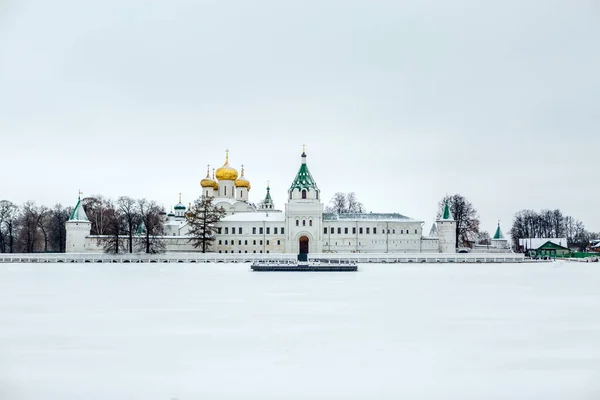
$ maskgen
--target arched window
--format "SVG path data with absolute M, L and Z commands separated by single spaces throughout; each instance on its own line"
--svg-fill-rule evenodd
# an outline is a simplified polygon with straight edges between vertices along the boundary
M 292 198 L 292 193 L 290 190 L 289 197 L 290 201 Z
M 302 226 L 306 226 L 306 220 L 303 220 L 302 222 Z
M 306 199 L 307 198 L 307 194 L 306 190 L 302 190 L 302 199 Z
M 309 220 L 309 226 L 311 226 L 312 228 L 313 222 L 312 220 L 311 220 Z
M 228 195 L 227 194 L 227 190 L 225 189 L 227 189 L 225 185 L 224 190 L 224 196 Z

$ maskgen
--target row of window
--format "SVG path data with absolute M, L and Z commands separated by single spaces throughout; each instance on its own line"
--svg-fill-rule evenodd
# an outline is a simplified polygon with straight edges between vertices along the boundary
M 406 241 L 387 241 L 387 242 L 389 244 L 400 244 L 404 243 L 409 244 L 409 243 L 416 244 L 419 242 L 417 241 L 408 240 Z M 372 244 L 385 244 L 386 242 L 386 241 L 382 240 L 374 240 L 373 239 Z M 355 246 L 356 244 L 357 243 L 348 242 L 348 246 Z M 338 246 L 338 242 L 335 242 L 331 244 L 333 246 Z M 325 246 L 331 245 L 327 242 L 326 241 Z M 361 242 L 358 242 L 358 246 L 362 246 Z M 341 244 L 340 242 L 340 246 L 344 245 L 343 241 Z
M 222 246 L 224 241 L 224 245 L 235 245 L 235 240 L 229 240 L 231 241 L 225 240 L 220 240 L 219 239 L 218 244 Z M 253 240 L 253 241 L 252 245 L 257 245 L 257 240 Z M 281 244 L 281 240 L 277 240 L 276 242 L 278 246 L 279 245 Z M 242 240 L 238 240 L 238 245 L 242 245 Z M 248 245 L 248 240 L 244 240 L 244 245 Z M 259 240 L 259 245 L 263 245 L 263 240 Z M 270 240 L 266 240 L 266 245 L 270 245 Z
M 219 253 L 226 253 L 229 251 L 225 250 L 219 250 Z M 230 253 L 235 253 L 235 251 L 233 250 L 231 250 Z M 239 249 L 238 253 L 242 253 L 241 249 L 240 251 Z M 246 251 L 245 249 L 244 253 L 248 253 L 247 249 Z M 257 253 L 256 249 L 255 251 L 254 249 L 253 253 Z M 263 253 L 262 249 L 261 251 L 260 249 L 259 253 Z M 267 250 L 266 253 L 269 253 L 269 250 Z
M 396 229 L 387 229 L 387 234 L 396 234 Z M 400 234 L 409 234 L 409 230 L 405 229 L 400 230 Z M 335 228 L 330 226 L 329 233 L 335 234 Z M 372 230 L 368 227 L 365 227 L 366 234 L 370 234 Z M 337 230 L 337 234 L 342 234 L 342 228 L 338 226 Z M 344 234 L 349 234 L 349 228 L 345 226 L 344 230 Z M 357 228 L 352 226 L 352 234 L 356 234 Z M 377 234 L 377 228 L 373 226 L 372 231 L 373 234 Z M 359 234 L 363 234 L 363 227 L 359 227 Z M 328 233 L 328 228 L 324 227 L 323 233 L 326 234 Z M 419 230 L 415 229 L 415 234 L 417 234 Z M 383 233 L 385 233 L 385 229 L 383 229 Z
M 225 228 L 218 227 L 218 234 L 232 234 L 232 235 L 237 234 L 242 235 L 244 230 L 240 226 L 236 231 L 236 227 L 223 227 Z M 265 228 L 261 227 L 257 228 L 258 227 L 252 227 L 252 234 L 264 234 L 266 228 L 266 234 L 271 234 L 271 227 L 267 227 Z M 284 234 L 284 227 L 279 228 L 274 226 L 273 230 L 273 234 L 277 235 L 278 234 Z

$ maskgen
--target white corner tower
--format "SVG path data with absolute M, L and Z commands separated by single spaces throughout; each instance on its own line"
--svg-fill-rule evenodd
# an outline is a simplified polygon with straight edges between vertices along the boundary
M 442 216 L 436 221 L 437 225 L 437 234 L 439 242 L 439 253 L 456 253 L 456 222 L 453 217 L 449 207 L 448 200 L 446 200 Z
M 81 197 L 79 195 L 78 201 L 69 219 L 65 224 L 66 232 L 66 242 L 65 253 L 82 253 L 90 251 L 88 247 L 86 238 L 91 234 L 91 224 L 85 212 L 81 201 Z
M 507 249 L 510 247 L 508 241 L 504 236 L 501 230 L 500 226 L 500 222 L 498 222 L 498 225 L 494 235 L 491 241 L 493 247 L 497 249 Z
M 301 156 L 301 164 L 296 176 L 288 192 L 288 201 L 285 206 L 286 224 L 286 233 L 285 252 L 290 253 L 296 253 L 305 258 L 308 253 L 318 253 L 322 252 L 322 227 L 323 205 L 320 200 L 320 191 L 308 168 L 306 160 L 306 154 L 304 150 Z

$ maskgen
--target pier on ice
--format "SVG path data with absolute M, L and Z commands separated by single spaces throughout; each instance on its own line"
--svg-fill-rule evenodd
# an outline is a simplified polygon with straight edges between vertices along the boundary
M 229 254 L 221 253 L 176 253 L 154 254 L 137 253 L 116 255 L 100 253 L 50 253 L 16 254 L 2 253 L 0 257 L 0 262 L 5 263 L 142 263 L 251 263 L 256 262 L 297 263 L 297 254 L 267 254 L 233 253 Z M 308 254 L 308 262 L 333 263 L 475 263 L 516 263 L 524 261 L 524 255 L 513 253 L 434 253 L 430 254 L 418 253 L 404 253 L 400 254 L 384 253 L 322 253 L 322 254 Z

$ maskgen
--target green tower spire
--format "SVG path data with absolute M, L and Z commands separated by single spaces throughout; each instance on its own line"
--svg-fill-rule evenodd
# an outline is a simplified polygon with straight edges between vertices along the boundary
M 306 153 L 302 152 L 302 162 L 299 170 L 290 188 L 290 191 L 297 189 L 301 192 L 304 188 L 308 191 L 313 190 L 318 190 L 317 184 L 311 174 L 306 163 Z
M 496 231 L 493 237 L 493 239 L 497 240 L 500 239 L 504 239 L 503 233 L 502 232 L 500 228 L 500 223 L 498 222 L 497 230 Z
M 450 211 L 448 200 L 446 200 L 442 217 L 443 220 L 453 220 L 453 217 Z

